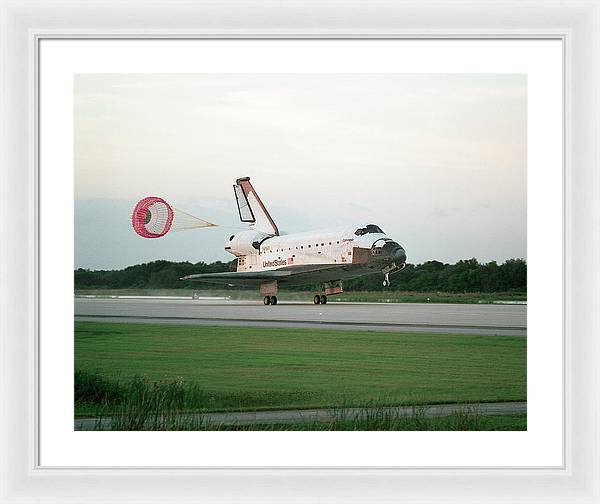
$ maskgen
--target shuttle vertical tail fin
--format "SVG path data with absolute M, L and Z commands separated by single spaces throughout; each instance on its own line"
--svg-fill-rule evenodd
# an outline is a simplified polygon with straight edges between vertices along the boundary
M 254 229 L 270 234 L 279 235 L 278 228 L 250 182 L 250 177 L 236 179 L 236 184 L 233 186 L 239 213 L 240 220 L 251 224 Z

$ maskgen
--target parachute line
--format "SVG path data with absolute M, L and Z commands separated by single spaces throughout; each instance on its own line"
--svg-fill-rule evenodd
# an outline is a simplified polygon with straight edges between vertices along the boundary
M 192 215 L 179 209 L 174 208 L 175 214 L 175 220 L 173 228 L 174 231 L 179 231 L 189 229 L 201 228 L 208 227 L 217 227 L 218 225 Z
M 233 229 L 246 229 L 242 228 L 229 226 L 223 226 L 197 217 L 179 209 L 170 206 L 164 199 L 154 196 L 149 196 L 139 201 L 133 210 L 131 220 L 134 231 L 140 236 L 144 238 L 159 238 L 171 231 L 181 231 L 185 230 L 212 227 L 223 227 Z

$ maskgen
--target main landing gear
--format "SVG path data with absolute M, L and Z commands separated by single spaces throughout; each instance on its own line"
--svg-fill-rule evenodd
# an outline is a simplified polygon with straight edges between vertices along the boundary
M 326 304 L 327 302 L 327 296 L 325 295 L 317 295 L 319 294 L 315 295 L 313 300 L 314 304 L 318 305 L 319 304 Z
M 403 263 L 399 266 L 394 263 L 391 264 L 382 269 L 382 273 L 384 274 L 383 287 L 388 287 L 391 285 L 390 278 L 390 273 L 393 273 L 402 269 L 405 267 L 405 263 Z
M 277 297 L 275 296 L 265 296 L 263 300 L 265 306 L 266 305 L 276 305 L 277 303 Z

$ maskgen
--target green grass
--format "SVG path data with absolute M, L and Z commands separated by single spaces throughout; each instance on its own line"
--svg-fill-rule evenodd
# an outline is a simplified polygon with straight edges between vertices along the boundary
M 476 411 L 467 409 L 445 416 L 429 418 L 418 412 L 407 415 L 390 414 L 379 411 L 366 411 L 350 417 L 341 414 L 328 421 L 299 422 L 295 423 L 274 423 L 234 424 L 209 422 L 196 415 L 163 410 L 157 414 L 152 411 L 144 412 L 125 410 L 110 418 L 97 418 L 91 430 L 116 430 L 123 431 L 138 430 L 153 431 L 157 430 L 200 431 L 367 431 L 500 431 L 527 430 L 527 418 L 525 414 L 511 415 L 492 415 L 480 414 Z
M 193 326 L 75 322 L 75 368 L 84 373 L 79 380 L 80 388 L 75 410 L 77 415 L 96 414 L 100 405 L 114 405 L 116 398 L 136 380 L 164 386 L 174 382 L 186 390 L 184 409 L 205 411 L 349 406 L 443 403 L 452 402 L 526 401 L 526 338 L 505 336 L 448 335 L 329 330 Z
M 87 415 L 95 418 L 92 430 L 117 430 L 122 431 L 145 430 L 276 430 L 330 431 L 351 430 L 373 431 L 382 430 L 442 430 L 446 431 L 467 430 L 526 430 L 526 415 L 508 415 L 498 416 L 481 414 L 478 405 L 464 404 L 452 413 L 441 417 L 428 417 L 426 405 L 412 405 L 401 410 L 388 408 L 373 403 L 361 408 L 348 409 L 344 406 L 329 409 L 331 416 L 328 420 L 316 420 L 308 422 L 262 423 L 247 424 L 215 421 L 202 415 L 208 396 L 197 384 L 186 383 L 179 379 L 168 381 L 152 381 L 145 377 L 136 377 L 126 383 L 104 378 L 100 374 L 77 370 L 75 374 L 75 394 L 76 404 L 93 404 L 96 408 Z
M 526 302 L 527 298 L 526 293 L 505 292 L 490 293 L 472 292 L 465 293 L 397 291 L 386 289 L 379 291 L 347 291 L 340 295 L 329 296 L 329 302 L 368 302 L 401 303 L 411 302 L 424 303 L 428 302 L 433 303 L 488 304 L 498 301 L 519 302 Z M 230 297 L 235 300 L 260 300 L 261 298 L 257 291 L 251 290 L 200 289 L 196 290 L 188 289 L 86 289 L 76 291 L 76 296 L 88 295 L 107 296 L 127 295 L 148 296 L 182 296 L 191 298 L 195 291 L 200 296 Z M 279 290 L 278 299 L 282 301 L 311 301 L 315 293 L 311 291 L 293 291 Z
M 324 430 L 331 431 L 363 431 L 386 430 L 419 431 L 502 431 L 527 430 L 527 415 L 501 415 L 467 414 L 461 412 L 452 415 L 429 418 L 415 416 L 397 417 L 368 416 L 336 421 L 331 423 L 285 424 L 259 424 L 236 426 L 219 426 L 218 430 L 235 430 L 320 431 Z

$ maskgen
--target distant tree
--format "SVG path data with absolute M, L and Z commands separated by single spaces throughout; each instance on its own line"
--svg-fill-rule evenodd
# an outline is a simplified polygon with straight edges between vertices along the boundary
M 483 264 L 472 258 L 452 264 L 447 264 L 434 260 L 415 265 L 409 264 L 400 272 L 392 276 L 392 290 L 413 291 L 466 292 L 527 292 L 527 265 L 524 259 L 510 259 L 499 265 L 494 261 Z M 219 261 L 208 263 L 201 261 L 196 263 L 160 260 L 131 266 L 119 270 L 92 270 L 79 268 L 74 271 L 75 289 L 97 288 L 116 289 L 125 288 L 198 288 L 198 283 L 180 280 L 183 276 L 201 273 L 215 273 L 235 270 L 236 260 L 227 263 Z M 383 290 L 381 272 L 371 274 L 345 281 L 344 288 L 349 291 L 374 291 Z M 299 290 L 306 289 L 306 285 L 293 288 Z

